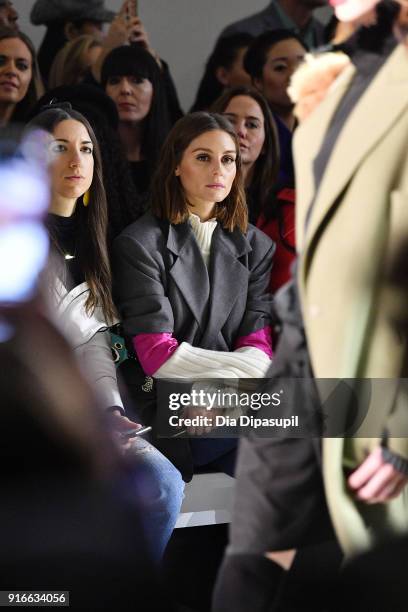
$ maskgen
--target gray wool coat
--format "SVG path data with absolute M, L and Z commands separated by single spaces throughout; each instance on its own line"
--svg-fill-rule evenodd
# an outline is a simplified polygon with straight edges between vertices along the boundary
M 144 333 L 172 333 L 179 343 L 184 341 L 201 348 L 230 352 L 239 337 L 248 335 L 272 323 L 272 299 L 268 291 L 269 279 L 275 245 L 266 235 L 250 224 L 245 235 L 237 229 L 229 233 L 218 224 L 212 238 L 209 270 L 205 264 L 189 222 L 176 225 L 156 218 L 150 211 L 122 232 L 113 244 L 113 271 L 115 300 L 123 323 L 124 332 L 127 338 Z M 145 399 L 145 395 L 138 393 L 135 398 L 138 405 Z M 136 377 L 136 368 L 133 375 L 126 374 L 127 381 L 132 387 L 132 376 Z M 143 413 L 144 420 L 152 422 L 153 416 Z M 187 443 L 187 440 L 174 440 L 170 442 Z M 144 379 L 138 374 L 138 386 Z

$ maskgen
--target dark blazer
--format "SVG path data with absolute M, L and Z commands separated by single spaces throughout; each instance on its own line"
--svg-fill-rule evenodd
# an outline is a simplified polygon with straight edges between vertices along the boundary
M 143 333 L 172 333 L 179 343 L 185 341 L 195 346 L 211 350 L 232 351 L 237 338 L 245 336 L 272 323 L 272 299 L 268 291 L 269 277 L 275 246 L 268 237 L 250 225 L 245 236 L 239 229 L 229 233 L 218 224 L 212 237 L 210 263 L 208 272 L 189 222 L 175 225 L 157 219 L 149 212 L 123 231 L 113 244 L 114 295 L 123 321 L 125 335 L 129 337 Z
M 292 20 L 287 15 L 286 18 L 283 8 L 278 9 L 276 6 L 276 1 L 272 0 L 265 9 L 233 23 L 227 26 L 221 33 L 219 38 L 221 38 L 238 33 L 245 32 L 257 37 L 267 31 L 279 29 L 292 29 L 291 24 Z M 295 30 L 309 46 L 313 48 L 326 43 L 324 25 L 317 19 L 312 16 L 307 26 L 303 31 Z

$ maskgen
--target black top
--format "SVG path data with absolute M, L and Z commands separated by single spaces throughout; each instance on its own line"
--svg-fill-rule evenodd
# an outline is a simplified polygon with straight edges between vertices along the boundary
M 135 185 L 137 193 L 141 196 L 147 192 L 149 188 L 151 178 L 148 163 L 145 159 L 140 161 L 130 161 L 129 164 L 130 171 L 134 185 Z
M 47 221 L 47 226 L 58 250 L 64 258 L 67 275 L 67 289 L 70 289 L 82 283 L 85 279 L 78 257 L 77 250 L 77 237 L 78 215 L 75 211 L 70 217 L 65 217 L 51 213 L 48 214 Z

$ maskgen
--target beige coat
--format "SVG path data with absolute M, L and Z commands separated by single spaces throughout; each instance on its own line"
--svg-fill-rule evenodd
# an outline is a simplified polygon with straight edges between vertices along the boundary
M 408 238 L 408 51 L 400 45 L 386 62 L 352 111 L 337 141 L 317 194 L 305 234 L 306 215 L 316 190 L 313 175 L 313 161 L 319 150 L 333 114 L 354 75 L 354 66 L 348 67 L 335 82 L 326 98 L 296 132 L 294 148 L 297 190 L 296 232 L 300 256 L 299 273 L 300 295 L 307 337 L 314 371 L 317 378 L 395 378 L 408 375 L 403 370 L 404 343 L 392 327 L 389 316 L 399 307 L 401 297 L 391 290 L 384 281 L 388 265 L 401 238 Z M 344 439 L 324 439 L 323 448 L 324 479 L 331 515 L 340 540 L 345 550 L 351 552 L 368 547 L 379 532 L 408 530 L 408 497 L 404 494 L 384 507 L 357 506 L 349 495 L 341 467 L 344 454 Z M 395 381 L 381 382 L 376 380 L 368 418 L 360 437 L 349 443 L 348 457 L 352 453 L 356 466 L 377 443 L 385 427 L 390 432 L 390 449 L 408 457 L 408 437 L 396 437 L 408 432 L 408 400 Z M 378 437 L 371 437 L 374 430 Z

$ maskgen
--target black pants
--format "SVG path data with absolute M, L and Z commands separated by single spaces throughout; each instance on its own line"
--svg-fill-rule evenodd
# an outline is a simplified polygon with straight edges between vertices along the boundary
M 276 564 L 260 555 L 229 555 L 225 557 L 218 576 L 213 599 L 213 612 L 302 612 L 312 610 L 316 612 L 331 609 L 336 593 L 338 574 L 342 558 L 342 554 L 337 543 L 333 540 L 299 550 L 290 570 L 286 572 Z

